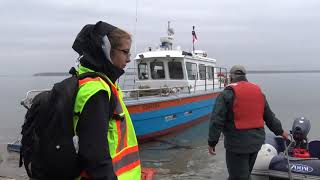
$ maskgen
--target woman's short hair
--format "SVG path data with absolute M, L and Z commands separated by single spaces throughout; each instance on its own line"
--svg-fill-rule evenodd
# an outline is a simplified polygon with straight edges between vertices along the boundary
M 117 28 L 115 29 L 111 32 L 110 33 L 108 36 L 108 38 L 110 42 L 112 48 L 117 48 L 121 46 L 122 45 L 121 42 L 122 39 L 127 39 L 131 40 L 131 35 L 127 32 L 121 29 Z

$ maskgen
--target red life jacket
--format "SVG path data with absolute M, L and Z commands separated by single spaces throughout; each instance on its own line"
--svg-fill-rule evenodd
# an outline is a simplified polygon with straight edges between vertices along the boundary
M 245 81 L 239 81 L 241 82 L 233 83 L 232 83 L 227 86 L 232 88 L 235 96 L 233 105 L 234 121 L 236 129 L 246 129 L 263 128 L 264 126 L 264 121 L 263 117 L 265 104 L 265 99 L 262 93 L 260 88 L 256 85 L 252 83 Z

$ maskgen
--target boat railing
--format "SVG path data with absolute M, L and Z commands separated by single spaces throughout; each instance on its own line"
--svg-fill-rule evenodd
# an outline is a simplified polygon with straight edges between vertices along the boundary
M 228 83 L 229 85 L 229 77 L 228 73 L 227 68 L 223 67 L 213 67 L 215 68 L 215 72 L 216 72 L 219 84 L 219 85 L 220 88 L 225 87 Z
M 162 96 L 176 95 L 180 93 L 194 93 L 201 89 L 206 91 L 211 90 L 224 88 L 229 82 L 227 69 L 223 67 L 214 67 L 214 71 L 212 75 L 212 79 L 209 79 L 209 72 L 206 72 L 206 76 L 204 83 L 198 83 L 200 78 L 194 77 L 194 85 L 177 86 L 173 86 L 169 87 L 165 85 L 158 88 L 151 88 L 147 86 L 144 86 L 137 88 L 135 83 L 136 77 L 135 78 L 136 72 L 134 68 L 127 69 L 127 71 L 122 80 L 122 85 L 123 91 L 125 95 L 124 98 L 127 99 L 139 99 L 140 97 L 153 96 L 164 97 Z M 131 85 L 125 84 L 127 82 L 131 82 Z M 128 77 L 131 76 L 131 78 Z M 194 75 L 197 76 L 199 75 Z
M 125 74 L 118 79 L 118 84 L 119 82 L 120 86 L 127 89 L 131 89 L 135 88 L 135 84 L 137 77 L 137 68 L 127 68 Z
M 209 90 L 213 90 L 219 88 L 224 88 L 229 82 L 227 69 L 222 67 L 214 67 L 214 72 L 212 76 L 213 78 L 209 80 L 208 78 L 205 79 L 205 83 L 201 84 L 197 83 L 199 79 L 195 77 L 194 85 L 174 86 L 170 87 L 165 85 L 158 88 L 141 87 L 137 88 L 135 83 L 136 77 L 135 78 L 136 72 L 133 68 L 128 68 L 129 70 L 120 82 L 122 84 L 124 95 L 124 99 L 138 99 L 141 97 L 151 96 L 158 97 L 164 97 L 172 95 L 176 95 L 184 93 L 184 94 L 189 93 L 189 94 L 194 93 L 201 89 L 206 91 Z M 50 89 L 43 89 L 41 90 L 32 90 L 28 91 L 25 98 L 21 101 L 21 105 L 28 109 L 31 107 L 33 98 L 38 94 L 44 91 L 50 91 Z M 209 76 L 207 71 L 206 77 L 210 77 Z M 131 77 L 127 76 L 131 74 Z
M 172 95 L 177 95 L 180 93 L 191 93 L 191 87 L 189 86 L 175 86 L 173 87 L 163 86 L 159 88 L 143 88 L 134 89 L 122 90 L 124 94 L 125 94 L 124 99 L 137 99 L 137 100 L 142 97 L 152 96 L 157 97 L 164 97 Z
M 211 79 L 206 78 L 208 77 L 209 77 L 209 72 L 206 72 L 206 77 L 204 80 L 205 82 L 202 84 L 197 84 L 198 80 L 199 80 L 198 77 L 194 77 L 194 86 L 193 90 L 195 91 L 200 88 L 196 88 L 198 87 L 205 87 L 204 88 L 205 91 L 209 89 L 213 89 L 218 88 L 220 89 L 225 87 L 228 83 L 229 84 L 228 72 L 226 68 L 222 67 L 214 67 L 214 72 L 212 76 L 214 77 Z M 212 88 L 208 88 L 211 86 L 212 86 Z M 217 84 L 216 82 L 217 79 Z

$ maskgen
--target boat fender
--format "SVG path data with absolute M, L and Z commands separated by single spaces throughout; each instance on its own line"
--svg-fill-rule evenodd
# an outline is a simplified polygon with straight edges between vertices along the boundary
M 272 157 L 277 155 L 278 153 L 276 149 L 274 148 L 275 147 L 269 144 L 263 144 L 259 152 L 259 155 L 266 157 L 268 156 L 272 156 Z

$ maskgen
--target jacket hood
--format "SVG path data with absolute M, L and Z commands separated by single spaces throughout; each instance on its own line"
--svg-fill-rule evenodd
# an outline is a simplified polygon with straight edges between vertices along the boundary
M 88 68 L 98 72 L 101 72 L 107 75 L 113 82 L 117 79 L 125 72 L 121 69 L 113 65 L 110 56 L 110 52 L 111 46 L 109 41 L 107 37 L 109 36 L 111 32 L 117 28 L 114 26 L 105 22 L 100 21 L 95 24 L 89 24 L 84 26 L 77 36 L 73 44 L 72 48 L 79 54 L 80 58 L 80 64 Z

